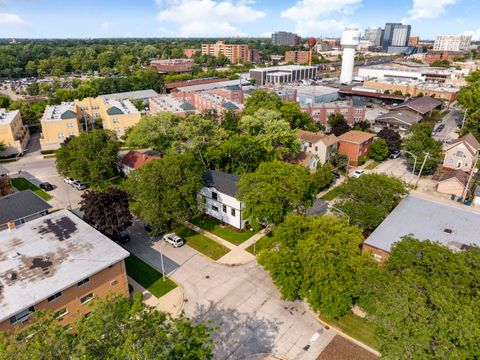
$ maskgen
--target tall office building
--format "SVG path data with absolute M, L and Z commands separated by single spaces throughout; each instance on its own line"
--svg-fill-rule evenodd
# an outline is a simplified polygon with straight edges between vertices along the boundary
M 470 35 L 438 35 L 434 43 L 433 50 L 442 51 L 464 51 L 468 50 L 471 44 L 472 36 Z
M 387 51 L 389 46 L 397 46 L 403 47 L 408 45 L 411 29 L 411 25 L 404 25 L 400 23 L 386 23 L 381 42 L 383 50 Z
M 382 36 L 383 30 L 379 27 L 369 27 L 369 28 L 365 30 L 364 38 L 362 39 L 369 41 L 371 45 L 377 47 L 381 45 Z
M 300 45 L 301 38 L 296 34 L 295 33 L 281 31 L 272 33 L 272 44 L 275 45 L 284 45 L 293 46 Z

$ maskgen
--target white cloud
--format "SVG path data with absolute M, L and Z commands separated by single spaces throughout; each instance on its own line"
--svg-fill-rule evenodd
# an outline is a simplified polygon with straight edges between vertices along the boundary
M 192 36 L 196 37 L 205 36 L 243 36 L 249 35 L 237 27 L 237 25 L 256 21 L 261 18 L 265 17 L 266 13 L 255 9 L 250 6 L 251 2 L 240 1 L 234 2 L 227 0 L 215 1 L 217 0 L 166 0 L 164 7 L 157 16 L 157 20 L 163 23 L 170 23 L 178 26 L 176 33 L 182 36 Z
M 281 12 L 281 17 L 296 21 L 296 27 L 295 31 L 301 35 L 316 35 L 320 32 L 333 32 L 343 30 L 347 24 L 344 20 L 338 20 L 325 17 L 334 13 L 346 15 L 351 15 L 357 7 L 361 4 L 362 0 L 299 0 L 295 5 Z
M 427 18 L 431 19 L 436 18 L 446 13 L 446 6 L 457 4 L 457 0 L 413 0 L 413 7 L 408 12 L 410 16 L 409 20 L 417 20 Z
M 13 13 L 0 13 L 0 26 L 11 27 L 21 28 L 25 29 L 29 28 L 29 24 L 18 15 Z
M 464 35 L 472 35 L 472 40 L 476 41 L 480 41 L 480 28 L 472 31 L 466 31 L 465 30 Z
M 104 30 L 108 30 L 110 28 L 112 24 L 108 21 L 103 21 L 101 25 L 102 29 Z

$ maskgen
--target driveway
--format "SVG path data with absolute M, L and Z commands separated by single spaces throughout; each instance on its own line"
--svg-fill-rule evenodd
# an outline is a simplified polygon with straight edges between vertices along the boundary
M 325 330 L 303 303 L 282 301 L 279 293 L 266 272 L 254 262 L 246 265 L 232 267 L 216 263 L 186 245 L 176 249 L 158 240 L 151 240 L 138 222 L 130 230 L 133 240 L 126 245 L 126 249 L 146 261 L 161 272 L 161 250 L 165 269 L 169 276 L 183 288 L 185 300 L 184 312 L 190 317 L 196 320 L 210 320 L 213 326 L 219 326 L 214 335 L 215 344 L 215 359 L 253 359 L 257 356 L 272 354 L 289 359 L 315 359 L 336 334 L 331 330 Z
M 437 140 L 444 142 L 450 142 L 458 138 L 457 128 L 461 126 L 463 118 L 463 113 L 457 109 L 452 108 L 449 113 L 443 118 L 441 122 L 445 127 L 440 132 L 436 133 L 433 137 Z M 438 127 L 438 123 L 434 128 Z

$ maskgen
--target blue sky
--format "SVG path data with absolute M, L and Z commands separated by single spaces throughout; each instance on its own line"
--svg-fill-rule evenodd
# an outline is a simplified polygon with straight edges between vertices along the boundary
M 369 26 L 383 26 L 385 22 L 404 22 L 412 25 L 412 34 L 418 34 L 424 39 L 433 39 L 436 34 L 455 34 L 472 33 L 475 39 L 480 40 L 480 0 L 474 0 L 205 0 L 0 0 L 0 38 L 11 37 L 48 38 L 127 37 L 203 37 L 268 36 L 273 31 L 281 30 L 294 31 L 303 36 L 339 36 L 345 26 L 354 25 L 363 30 Z

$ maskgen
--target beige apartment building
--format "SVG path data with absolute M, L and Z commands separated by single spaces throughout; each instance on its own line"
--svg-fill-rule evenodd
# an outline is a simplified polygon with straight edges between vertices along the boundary
M 5 109 L 0 109 L 0 142 L 5 145 L 5 150 L 0 151 L 0 157 L 4 157 L 17 154 L 22 154 L 26 148 L 30 137 L 29 131 L 23 124 L 19 110 L 15 110 L 9 111 Z
M 236 64 L 242 62 L 246 63 L 250 61 L 249 45 L 229 44 L 225 44 L 224 41 L 218 41 L 214 44 L 202 44 L 202 55 L 211 55 L 217 57 L 221 54 L 228 58 L 231 64 Z
M 77 319 L 90 313 L 90 301 L 96 298 L 104 298 L 112 293 L 128 296 L 128 284 L 124 259 L 130 256 L 128 252 L 86 223 L 68 210 L 62 210 L 26 223 L 10 230 L 0 231 L 0 253 L 6 254 L 0 263 L 0 285 L 2 292 L 0 299 L 0 331 L 12 332 L 15 328 L 28 326 L 32 322 L 31 315 L 38 310 L 52 311 L 64 326 Z
M 141 114 L 129 100 L 113 100 L 100 97 L 95 98 L 87 98 L 73 102 L 57 105 L 47 106 L 47 107 L 41 119 L 42 134 L 40 140 L 42 150 L 50 150 L 59 148 L 61 143 L 70 136 L 78 136 L 81 130 L 92 125 L 99 118 L 102 122 L 103 128 L 115 132 L 118 138 L 123 136 L 128 128 L 140 122 Z

